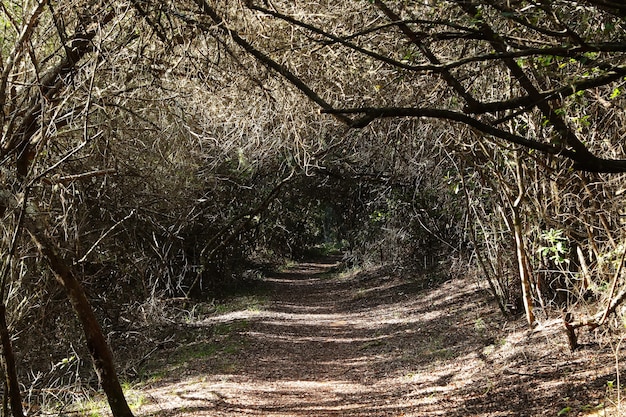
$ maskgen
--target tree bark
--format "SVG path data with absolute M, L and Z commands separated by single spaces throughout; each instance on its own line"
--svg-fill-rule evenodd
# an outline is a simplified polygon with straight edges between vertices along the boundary
M 3 351 L 3 356 L 5 361 L 6 383 L 7 393 L 4 395 L 9 397 L 8 398 L 13 417 L 23 417 L 24 413 L 22 405 L 16 369 L 15 359 L 12 348 L 10 336 L 6 322 L 6 307 L 4 303 L 0 303 L 0 339 Z
M 58 254 L 53 243 L 35 226 L 28 229 L 39 250 L 48 262 L 57 279 L 65 289 L 72 306 L 83 328 L 88 348 L 92 358 L 93 364 L 101 385 L 106 395 L 111 410 L 114 417 L 134 417 L 127 403 L 117 376 L 111 352 L 83 288 L 81 284 L 63 258 Z

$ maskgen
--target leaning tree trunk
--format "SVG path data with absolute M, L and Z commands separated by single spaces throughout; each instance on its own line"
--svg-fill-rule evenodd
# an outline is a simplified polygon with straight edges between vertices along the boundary
M 101 385 L 106 395 L 111 410 L 114 417 L 134 417 L 126 401 L 116 373 L 111 352 L 83 288 L 81 284 L 63 258 L 58 254 L 53 245 L 40 229 L 35 226 L 28 229 L 39 250 L 48 262 L 57 279 L 65 289 L 72 306 L 84 330 L 88 348 Z

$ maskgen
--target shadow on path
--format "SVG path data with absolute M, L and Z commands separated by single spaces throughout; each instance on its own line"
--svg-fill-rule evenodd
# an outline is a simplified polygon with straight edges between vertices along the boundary
M 212 316 L 194 324 L 198 335 L 206 334 L 205 346 L 214 346 L 213 351 L 190 359 L 166 378 L 145 387 L 142 391 L 149 401 L 139 409 L 138 415 L 243 416 L 523 416 L 556 415 L 564 409 L 581 410 L 598 404 L 611 371 L 600 364 L 592 364 L 593 356 L 584 352 L 572 355 L 566 352 L 566 342 L 554 329 L 528 335 L 521 322 L 505 323 L 476 284 L 462 278 L 452 279 L 435 288 L 422 289 L 417 278 L 397 275 L 383 269 L 364 272 L 335 274 L 336 258 L 298 264 L 266 279 L 271 299 L 267 308 L 237 311 Z M 221 334 L 214 329 L 225 329 Z

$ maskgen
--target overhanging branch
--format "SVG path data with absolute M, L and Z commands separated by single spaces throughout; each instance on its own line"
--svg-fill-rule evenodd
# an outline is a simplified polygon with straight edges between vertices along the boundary
M 351 124 L 351 128 L 363 128 L 376 119 L 383 118 L 414 117 L 420 117 L 442 119 L 460 122 L 475 128 L 482 132 L 505 140 L 512 143 L 550 154 L 560 154 L 568 157 L 572 157 L 569 150 L 553 145 L 531 140 L 495 127 L 474 118 L 463 113 L 449 110 L 432 108 L 404 108 L 391 107 L 387 108 L 365 108 L 321 110 L 322 114 L 363 114 L 365 115 Z
M 177 16 L 187 23 L 195 25 L 201 29 L 207 31 L 216 29 L 228 36 L 247 53 L 251 55 L 265 66 L 281 75 L 310 99 L 324 109 L 332 109 L 332 106 L 321 97 L 314 91 L 303 81 L 287 68 L 274 60 L 266 54 L 255 48 L 252 44 L 242 37 L 235 31 L 230 29 L 227 24 L 217 12 L 204 0 L 194 0 L 200 10 L 200 12 L 211 19 L 215 25 L 210 27 L 190 17 L 178 14 Z M 340 121 L 347 124 L 352 122 L 340 113 L 334 116 Z
M 615 173 L 626 172 L 626 160 L 600 158 L 590 153 L 587 149 L 583 152 L 529 139 L 498 128 L 463 113 L 449 110 L 432 108 L 364 108 L 342 109 L 323 109 L 319 111 L 324 114 L 365 114 L 349 126 L 353 128 L 363 128 L 376 119 L 385 118 L 414 117 L 434 118 L 459 122 L 472 127 L 481 132 L 504 140 L 511 143 L 552 155 L 558 155 L 569 159 L 574 163 L 573 168 L 577 170 L 592 172 Z

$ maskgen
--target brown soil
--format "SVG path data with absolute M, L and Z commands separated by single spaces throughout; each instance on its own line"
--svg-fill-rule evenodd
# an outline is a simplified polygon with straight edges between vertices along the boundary
M 533 416 L 616 415 L 616 366 L 615 347 L 591 344 L 571 354 L 558 322 L 549 322 L 532 332 L 527 331 L 523 320 L 505 321 L 476 282 L 461 278 L 426 285 L 425 280 L 379 268 L 365 272 L 333 273 L 334 259 L 299 264 L 267 279 L 264 305 L 189 318 L 151 358 L 143 374 L 145 382 L 137 386 L 130 396 L 138 416 L 404 416 Z

